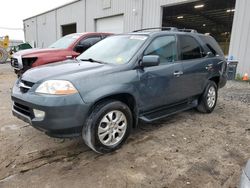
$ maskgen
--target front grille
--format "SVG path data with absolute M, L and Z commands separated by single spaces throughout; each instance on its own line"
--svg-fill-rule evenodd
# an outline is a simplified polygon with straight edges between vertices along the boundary
M 11 65 L 16 68 L 19 68 L 18 61 L 19 60 L 15 58 L 11 58 Z
M 18 112 L 25 115 L 26 116 L 31 117 L 31 109 L 28 107 L 19 103 L 15 102 L 14 103 L 13 108 Z
M 19 87 L 21 92 L 23 93 L 27 93 L 31 88 L 34 84 L 34 83 L 28 81 L 22 80 L 20 80 L 18 84 Z
M 35 58 L 22 58 L 23 69 L 26 71 L 27 70 L 31 68 L 32 68 L 32 64 L 38 59 L 34 57 Z

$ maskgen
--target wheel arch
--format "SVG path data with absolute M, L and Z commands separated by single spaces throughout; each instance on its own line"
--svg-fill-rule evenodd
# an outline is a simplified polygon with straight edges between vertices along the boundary
M 91 106 L 89 112 L 88 116 L 89 115 L 97 105 L 105 101 L 110 100 L 116 100 L 122 102 L 127 105 L 130 109 L 133 117 L 133 128 L 136 128 L 138 124 L 138 110 L 137 103 L 135 98 L 132 94 L 123 92 L 125 93 L 116 93 L 105 96 L 96 100 Z

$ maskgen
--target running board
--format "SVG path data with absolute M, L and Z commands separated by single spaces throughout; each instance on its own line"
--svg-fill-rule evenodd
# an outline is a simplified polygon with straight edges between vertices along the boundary
M 146 113 L 139 117 L 139 119 L 145 122 L 149 122 L 148 123 L 164 118 L 165 118 L 174 114 L 191 109 L 197 106 L 198 104 L 198 100 L 195 100 L 191 102 L 191 103 L 187 101 L 184 103 L 179 104 L 168 107 L 163 108 L 156 110 L 152 112 Z

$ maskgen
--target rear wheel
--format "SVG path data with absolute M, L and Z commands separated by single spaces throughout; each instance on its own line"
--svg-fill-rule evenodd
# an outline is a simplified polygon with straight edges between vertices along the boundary
M 211 81 L 209 81 L 209 82 L 199 101 L 199 103 L 197 107 L 197 110 L 203 113 L 211 113 L 214 109 L 217 103 L 218 92 L 218 88 L 215 82 Z
M 110 100 L 101 103 L 96 106 L 88 118 L 86 124 L 83 128 L 82 135 L 85 142 L 90 148 L 99 153 L 108 153 L 120 148 L 125 141 L 129 135 L 132 124 L 132 115 L 129 107 L 125 104 L 119 101 Z

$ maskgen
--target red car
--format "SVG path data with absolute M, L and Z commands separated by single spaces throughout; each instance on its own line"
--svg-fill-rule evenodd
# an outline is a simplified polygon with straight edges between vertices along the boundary
M 11 65 L 15 68 L 15 73 L 19 76 L 29 69 L 38 66 L 65 60 L 75 58 L 86 50 L 90 47 L 111 34 L 109 33 L 76 33 L 65 36 L 54 43 L 45 49 L 32 49 L 20 51 L 14 54 L 11 59 Z

